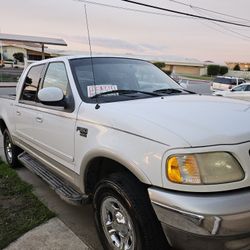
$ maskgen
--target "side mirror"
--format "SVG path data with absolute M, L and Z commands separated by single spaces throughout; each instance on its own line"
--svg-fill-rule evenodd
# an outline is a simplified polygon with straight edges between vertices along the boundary
M 64 97 L 64 93 L 63 92 L 60 88 L 54 87 L 46 87 L 46 88 L 39 90 L 38 94 L 38 98 L 42 104 L 43 104 L 51 106 L 58 106 L 65 107 Z

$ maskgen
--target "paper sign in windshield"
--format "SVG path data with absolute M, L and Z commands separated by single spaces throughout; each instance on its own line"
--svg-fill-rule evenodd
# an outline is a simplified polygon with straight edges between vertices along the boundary
M 87 86 L 88 97 L 93 97 L 94 95 L 110 91 L 118 90 L 117 85 L 90 85 L 92 86 Z M 109 94 L 112 95 L 118 95 L 115 93 L 113 94 Z

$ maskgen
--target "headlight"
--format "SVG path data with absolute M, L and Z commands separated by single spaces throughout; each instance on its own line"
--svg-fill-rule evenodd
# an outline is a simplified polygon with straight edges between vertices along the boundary
M 243 170 L 238 162 L 231 154 L 224 152 L 213 152 L 211 153 L 187 154 L 172 155 L 172 156 L 168 158 L 166 165 L 166 172 L 167 178 L 171 181 L 176 183 L 191 184 L 215 184 L 233 182 L 242 180 L 244 178 L 244 174 Z

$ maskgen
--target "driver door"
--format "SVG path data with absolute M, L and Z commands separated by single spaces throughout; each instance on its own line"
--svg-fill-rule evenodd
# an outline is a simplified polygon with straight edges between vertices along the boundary
M 38 102 L 35 120 L 34 132 L 37 146 L 38 146 L 40 151 L 51 158 L 55 162 L 60 163 L 56 165 L 66 167 L 73 171 L 74 167 L 74 135 L 77 113 L 77 112 L 74 108 L 74 100 L 67 74 L 66 68 L 64 62 L 52 62 L 48 64 L 43 81 L 40 89 L 48 87 L 57 87 L 63 90 L 64 98 L 68 100 L 67 108 L 62 107 L 50 106 L 44 105 Z

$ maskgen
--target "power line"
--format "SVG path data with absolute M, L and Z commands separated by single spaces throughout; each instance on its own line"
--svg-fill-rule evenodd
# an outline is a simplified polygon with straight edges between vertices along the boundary
M 177 14 L 201 19 L 206 20 L 223 23 L 232 25 L 237 26 L 250 28 L 250 25 L 243 24 L 234 22 L 227 21 L 225 20 L 212 18 L 204 16 L 191 14 L 186 12 L 183 12 L 175 10 L 164 8 L 157 6 L 147 4 L 134 1 L 128 0 L 121 0 L 119 1 L 130 3 L 136 5 L 137 5 L 154 9 L 158 9 L 159 10 L 173 13 Z
M 238 38 L 242 38 L 240 39 L 248 42 L 249 42 L 250 37 L 246 35 L 240 33 L 231 29 L 220 24 L 215 22 L 210 22 L 215 25 L 216 25 L 221 28 L 228 32 L 233 33 L 234 35 L 234 37 Z M 213 27 L 212 27 L 209 25 L 202 22 L 200 22 L 204 25 L 210 28 L 210 29 L 217 30 L 215 31 L 225 34 L 220 30 L 216 29 Z M 198 12 L 196 13 L 200 14 L 200 12 L 196 10 L 193 11 Z M 231 33 L 230 35 L 232 35 Z M 238 36 L 235 36 L 236 35 Z
M 171 15 L 166 14 L 157 12 L 143 10 L 130 8 L 119 6 L 108 4 L 101 3 L 93 1 L 83 0 L 75 0 L 73 1 L 83 2 L 89 4 L 94 5 L 111 8 L 124 10 L 133 12 L 137 12 L 141 13 L 157 15 L 162 16 L 172 17 L 183 18 L 188 18 L 193 19 L 194 17 L 187 16 Z M 242 34 L 240 33 L 227 28 L 214 22 L 211 23 L 216 24 L 223 29 L 230 32 L 238 36 L 234 36 L 234 37 L 239 38 L 244 38 L 241 40 L 248 41 L 249 41 L 250 37 Z M 220 33 L 225 34 L 220 30 L 215 28 L 205 23 L 202 22 L 200 23 Z M 196 9 L 192 9 L 199 14 L 201 14 Z M 176 2 L 178 1 L 172 0 L 168 0 L 171 1 Z M 186 4 L 182 3 L 185 5 L 188 5 Z M 210 20 L 206 20 L 204 21 L 208 21 Z M 189 4 L 188 6 L 190 6 Z
M 226 30 L 241 37 L 241 38 L 245 38 L 246 39 L 242 39 L 249 42 L 250 36 L 245 35 L 233 30 L 228 28 L 229 27 L 225 27 L 217 23 L 213 23 L 216 25 L 224 29 L 225 30 Z
M 123 10 L 134 12 L 149 14 L 163 16 L 171 17 L 182 18 L 191 18 L 189 17 L 181 16 L 177 15 L 173 15 L 167 14 L 156 12 L 143 10 L 130 8 L 119 6 L 109 4 L 99 3 L 94 1 L 82 0 L 74 0 L 76 1 L 99 6 L 111 8 Z
M 192 9 L 197 9 L 212 13 L 228 17 L 236 19 L 241 20 L 248 22 L 250 22 L 250 20 L 248 19 L 243 18 L 239 17 L 238 17 L 224 13 L 208 9 L 197 6 L 196 6 L 189 4 L 184 3 L 180 1 L 174 0 L 169 0 L 169 1 L 185 6 L 190 7 Z

